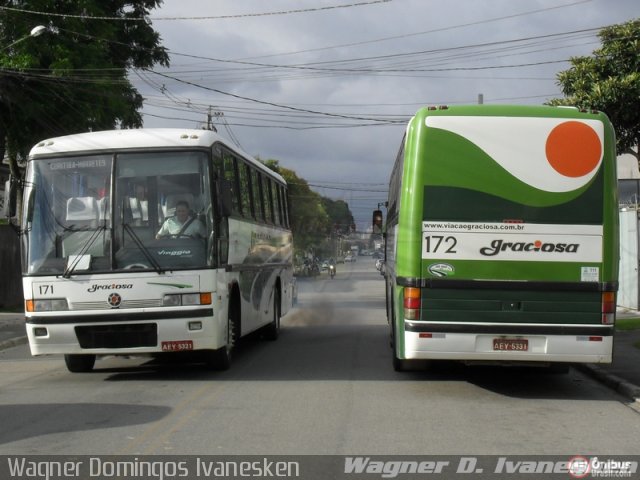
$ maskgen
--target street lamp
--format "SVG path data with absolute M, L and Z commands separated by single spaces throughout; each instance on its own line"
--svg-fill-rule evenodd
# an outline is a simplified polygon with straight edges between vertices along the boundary
M 47 29 L 48 28 L 42 25 L 39 25 L 35 27 L 30 31 L 30 36 L 32 37 L 36 37 L 40 35 L 46 31 Z
M 38 25 L 31 30 L 29 34 L 21 38 L 2 48 L 2 50 L 4 50 L 8 49 L 21 42 L 27 39 L 32 37 L 36 37 L 42 34 L 47 31 L 47 27 L 46 27 L 42 25 Z
M 0 84 L 0 117 L 3 123 L 7 122 L 8 116 L 4 111 L 8 110 L 12 102 L 9 98 L 11 94 L 10 83 L 6 78 L 2 78 Z M 37 27 L 32 28 L 28 35 L 18 39 L 5 46 L 0 46 L 0 53 L 3 53 L 15 46 L 17 44 L 32 37 L 37 37 L 48 31 L 48 28 L 42 25 L 35 26 Z M 10 169 L 12 176 L 20 177 L 17 161 L 12 156 L 9 160 Z M 6 137 L 5 139 L 6 131 L 3 127 L 2 138 L 0 139 L 0 143 L 4 149 Z M 12 52 L 8 52 L 8 56 L 9 60 Z M 4 159 L 0 158 L 0 162 Z M 5 59 L 3 58 L 3 63 Z

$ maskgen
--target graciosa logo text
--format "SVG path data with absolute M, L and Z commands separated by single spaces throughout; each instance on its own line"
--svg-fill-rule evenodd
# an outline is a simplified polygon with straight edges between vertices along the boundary
M 532 242 L 506 242 L 500 238 L 492 241 L 489 247 L 484 247 L 480 249 L 480 253 L 485 256 L 495 256 L 502 252 L 532 252 L 555 253 L 577 253 L 580 245 L 576 243 L 565 243 L 543 242 L 539 240 Z
M 104 284 L 102 285 L 98 284 L 94 284 L 86 291 L 91 293 L 102 290 L 128 289 L 131 289 L 135 286 L 132 284 L 119 284 L 114 283 L 110 284 Z

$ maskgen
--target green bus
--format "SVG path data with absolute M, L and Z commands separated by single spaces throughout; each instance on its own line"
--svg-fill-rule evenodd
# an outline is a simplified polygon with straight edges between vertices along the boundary
M 477 105 L 423 108 L 410 120 L 390 178 L 385 235 L 385 270 L 387 317 L 390 325 L 394 369 L 405 370 L 416 360 L 459 360 L 470 363 L 499 362 L 550 366 L 561 371 L 573 363 L 611 363 L 618 282 L 618 209 L 616 179 L 615 133 L 604 113 L 559 107 Z M 375 211 L 374 222 L 379 224 L 381 211 Z

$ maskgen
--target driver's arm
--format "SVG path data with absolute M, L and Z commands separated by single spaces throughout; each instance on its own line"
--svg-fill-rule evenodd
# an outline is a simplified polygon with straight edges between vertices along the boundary
M 167 223 L 166 219 L 157 233 L 156 235 L 156 239 L 161 238 L 161 237 L 169 234 Z

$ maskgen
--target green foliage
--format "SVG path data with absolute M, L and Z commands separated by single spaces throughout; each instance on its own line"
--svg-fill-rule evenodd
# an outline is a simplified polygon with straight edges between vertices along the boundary
M 347 203 L 341 200 L 334 200 L 324 197 L 323 196 L 322 201 L 323 206 L 329 217 L 332 223 L 331 225 L 332 233 L 337 233 L 347 235 L 351 233 L 351 227 L 354 223 L 354 219 Z
M 558 82 L 566 98 L 550 101 L 554 105 L 572 105 L 584 108 L 600 110 L 606 113 L 612 122 L 616 130 L 618 154 L 625 153 L 632 153 L 638 157 L 637 147 L 640 142 L 640 80 L 640 18 L 622 24 L 606 27 L 598 33 L 603 45 L 588 57 L 575 57 L 571 59 L 571 68 L 558 74 Z
M 636 330 L 640 329 L 640 317 L 633 317 L 629 318 L 616 318 L 616 330 L 622 330 L 626 331 L 631 330 Z
M 155 64 L 169 65 L 168 53 L 160 44 L 160 36 L 147 21 L 96 20 L 79 17 L 82 15 L 97 17 L 140 18 L 148 16 L 150 10 L 159 6 L 163 0 L 84 0 L 77 2 L 58 0 L 0 0 L 0 4 L 14 9 L 70 15 L 62 17 L 31 14 L 14 10 L 0 10 L 0 154 L 8 153 L 10 160 L 26 156 L 30 147 L 38 141 L 48 137 L 94 130 L 138 127 L 142 125 L 141 109 L 144 100 L 127 78 L 127 69 L 151 67 Z M 29 37 L 29 33 L 36 25 L 45 25 L 49 30 L 38 37 Z
M 329 237 L 334 233 L 335 226 L 349 225 L 353 224 L 353 217 L 346 203 L 342 201 L 335 201 L 321 196 L 311 190 L 306 180 L 299 177 L 294 171 L 281 167 L 278 161 L 272 159 L 264 162 L 266 166 L 283 176 L 288 184 L 290 213 L 295 251 L 301 254 L 312 251 L 317 253 L 324 250 L 330 250 L 327 245 Z

